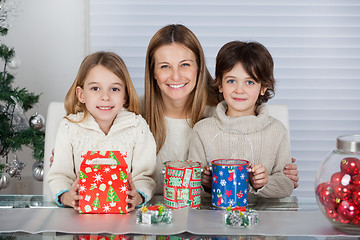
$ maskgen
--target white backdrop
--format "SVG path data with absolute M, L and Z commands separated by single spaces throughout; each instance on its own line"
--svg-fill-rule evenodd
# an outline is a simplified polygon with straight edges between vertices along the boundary
M 50 0 L 33 0 L 29 1 L 18 0 L 14 0 L 19 6 L 19 11 L 11 24 L 8 34 L 5 38 L 1 37 L 0 41 L 15 49 L 16 55 L 21 61 L 21 67 L 15 70 L 7 69 L 15 75 L 14 86 L 19 86 L 37 94 L 41 94 L 39 103 L 26 114 L 28 118 L 37 111 L 46 117 L 47 107 L 50 101 L 63 101 L 66 93 L 76 75 L 79 66 L 86 53 L 86 36 L 85 32 L 86 26 L 86 0 L 64 0 L 58 1 Z M 24 161 L 27 165 L 23 172 L 21 181 L 12 178 L 9 188 L 0 190 L 0 194 L 17 193 L 25 193 L 42 194 L 42 182 L 35 181 L 32 177 L 32 165 L 35 161 L 32 157 L 32 152 L 26 146 L 23 150 L 17 153 L 20 161 Z

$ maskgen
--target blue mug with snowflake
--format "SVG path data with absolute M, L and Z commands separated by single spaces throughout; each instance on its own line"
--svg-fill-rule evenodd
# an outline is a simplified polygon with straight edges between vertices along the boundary
M 248 169 L 249 165 L 250 165 L 249 161 L 240 159 L 218 159 L 212 161 L 212 206 L 219 208 L 229 208 L 244 207 L 248 205 L 249 178 Z

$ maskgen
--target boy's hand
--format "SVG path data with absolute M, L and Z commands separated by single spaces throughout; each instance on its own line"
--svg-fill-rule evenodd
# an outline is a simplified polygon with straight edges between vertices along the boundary
M 249 175 L 250 179 L 250 182 L 253 188 L 257 190 L 258 189 L 262 187 L 268 183 L 268 175 L 265 168 L 262 164 L 259 164 L 255 165 L 251 165 L 251 171 Z
M 205 166 L 203 169 L 203 170 L 201 174 L 201 182 L 205 189 L 206 188 L 211 188 L 212 186 L 212 171 L 211 173 L 210 168 L 209 166 Z
M 141 194 L 137 191 L 132 179 L 131 173 L 129 173 L 128 177 L 128 181 L 129 189 L 127 192 L 128 196 L 126 200 L 129 206 L 128 207 L 128 212 L 130 212 L 134 210 L 136 206 L 137 206 L 143 203 L 145 199 L 141 196 Z

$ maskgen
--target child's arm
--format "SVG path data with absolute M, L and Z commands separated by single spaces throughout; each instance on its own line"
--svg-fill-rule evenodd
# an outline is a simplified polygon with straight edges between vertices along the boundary
M 278 198 L 290 196 L 292 194 L 294 187 L 292 180 L 287 177 L 283 172 L 284 167 L 287 163 L 291 163 L 291 159 L 290 146 L 287 132 L 284 132 L 283 136 L 278 146 L 277 151 L 272 168 L 268 168 L 269 170 L 268 175 L 268 183 L 264 186 L 256 190 L 252 190 L 252 193 L 258 196 L 268 198 Z
M 131 165 L 132 179 L 133 185 L 138 192 L 144 197 L 144 201 L 141 204 L 145 203 L 151 199 L 155 191 L 156 185 L 155 179 L 156 159 L 156 144 L 153 136 L 147 124 L 143 118 L 141 118 L 138 123 L 139 133 L 136 141 L 134 147 Z
M 59 197 L 71 189 L 72 186 L 77 177 L 74 171 L 75 170 L 73 159 L 72 148 L 70 140 L 69 129 L 67 124 L 68 120 L 63 120 L 60 124 L 56 137 L 55 146 L 54 156 L 54 160 L 46 179 L 47 179 L 52 196 L 55 202 L 62 206 Z

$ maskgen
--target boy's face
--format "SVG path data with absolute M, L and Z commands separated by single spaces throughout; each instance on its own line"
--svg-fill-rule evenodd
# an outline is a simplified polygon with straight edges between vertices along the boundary
M 237 63 L 230 71 L 225 73 L 222 78 L 222 83 L 219 89 L 228 105 L 228 110 L 226 114 L 228 116 L 235 117 L 251 115 L 255 115 L 255 105 L 259 95 L 264 95 L 267 88 L 262 88 L 261 84 L 252 79 L 246 71 L 241 63 Z

